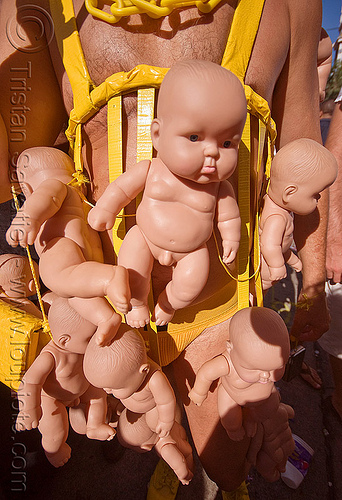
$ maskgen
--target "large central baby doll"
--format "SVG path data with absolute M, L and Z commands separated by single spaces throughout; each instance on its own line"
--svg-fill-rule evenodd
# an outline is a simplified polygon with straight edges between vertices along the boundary
M 93 228 L 99 230 L 112 229 L 117 213 L 144 189 L 144 194 L 137 211 L 136 224 L 127 234 L 120 249 L 118 263 L 129 270 L 132 309 L 126 316 L 127 323 L 133 327 L 142 327 L 150 321 L 147 299 L 153 260 L 157 259 L 160 264 L 173 267 L 172 279 L 158 297 L 154 312 L 154 319 L 157 325 L 164 325 L 172 319 L 175 311 L 191 304 L 206 284 L 209 271 L 209 256 L 206 244 L 212 233 L 215 214 L 222 239 L 224 263 L 231 263 L 236 257 L 240 239 L 240 217 L 232 186 L 227 180 L 233 173 L 237 164 L 239 144 L 246 117 L 246 101 L 242 85 L 231 72 L 214 63 L 196 60 L 177 63 L 168 72 L 161 86 L 158 100 L 157 117 L 151 124 L 151 134 L 153 145 L 158 154 L 152 161 L 144 160 L 123 174 L 108 187 L 88 216 L 88 221 Z

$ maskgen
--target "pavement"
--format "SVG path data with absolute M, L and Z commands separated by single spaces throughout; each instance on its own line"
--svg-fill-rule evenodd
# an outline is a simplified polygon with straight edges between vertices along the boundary
M 70 431 L 68 442 L 72 449 L 72 458 L 62 468 L 56 469 L 49 464 L 41 448 L 39 431 L 35 430 L 16 433 L 12 425 L 16 414 L 16 399 L 4 385 L 0 384 L 0 500 L 20 499 L 45 500 L 145 500 L 149 481 L 159 459 L 153 451 L 143 454 L 121 449 L 115 440 L 105 443 L 94 441 Z M 291 489 L 280 480 L 274 483 L 267 483 L 255 470 L 251 471 L 247 481 L 250 500 L 342 500 L 342 424 L 333 411 L 330 400 L 333 385 L 328 356 L 316 343 L 307 343 L 305 361 L 319 372 L 323 381 L 323 388 L 317 391 L 298 377 L 289 382 L 280 381 L 277 385 L 283 402 L 291 405 L 295 411 L 295 417 L 290 423 L 293 433 L 299 436 L 315 450 L 305 478 L 297 489 Z M 179 485 L 176 500 L 221 500 L 222 496 L 216 485 L 208 478 L 195 454 L 196 469 L 194 478 L 188 486 Z M 278 309 L 289 326 L 293 316 L 293 300 L 298 284 L 291 274 L 288 279 L 280 283 L 269 292 L 265 306 Z

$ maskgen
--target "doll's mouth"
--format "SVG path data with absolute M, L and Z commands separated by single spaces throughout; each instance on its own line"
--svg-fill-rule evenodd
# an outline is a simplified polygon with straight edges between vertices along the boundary
M 205 165 L 202 168 L 201 173 L 204 174 L 211 174 L 216 172 L 216 168 L 215 166 Z

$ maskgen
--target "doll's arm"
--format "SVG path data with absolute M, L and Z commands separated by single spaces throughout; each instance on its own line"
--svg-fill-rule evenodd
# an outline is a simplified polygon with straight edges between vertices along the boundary
M 113 227 L 117 214 L 142 191 L 145 185 L 148 172 L 150 165 L 150 161 L 144 159 L 134 167 L 122 174 L 108 186 L 97 202 L 95 207 L 91 209 L 88 215 L 88 222 L 92 228 L 98 231 L 102 231 L 110 229 Z
M 20 411 L 17 417 L 16 424 L 16 430 L 29 430 L 37 427 L 42 416 L 41 401 L 41 391 L 44 383 L 47 377 L 55 367 L 55 361 L 52 355 L 47 352 L 42 352 L 36 359 L 24 376 L 19 388 L 17 397 L 18 397 Z
M 260 246 L 261 252 L 269 268 L 271 281 L 277 281 L 285 277 L 286 277 L 286 271 L 284 258 L 282 249 L 282 245 L 286 223 L 283 217 L 279 214 L 275 214 L 267 217 L 267 218 L 262 225 L 262 232 L 260 238 Z
M 149 387 L 155 401 L 158 414 L 158 422 L 156 427 L 156 431 L 159 437 L 166 437 L 169 433 L 175 421 L 176 401 L 173 390 L 167 378 L 161 370 L 156 370 L 151 377 L 149 381 Z
M 238 251 L 241 233 L 241 222 L 239 210 L 235 197 L 232 185 L 227 181 L 222 181 L 220 185 L 217 204 L 217 212 L 218 228 L 222 237 L 223 255 L 223 261 L 225 264 L 229 264 L 233 262 L 236 256 Z
M 57 213 L 61 206 L 67 194 L 67 186 L 62 182 L 56 179 L 45 179 L 38 187 L 27 199 L 13 220 L 11 225 L 6 234 L 6 239 L 9 245 L 15 247 L 19 245 L 23 247 L 33 244 L 40 229 L 43 223 Z
M 197 373 L 194 385 L 192 389 L 190 390 L 189 395 L 190 400 L 194 402 L 197 406 L 201 406 L 201 405 L 207 397 L 210 389 L 211 384 L 220 377 L 228 375 L 230 370 L 227 360 L 223 355 L 219 355 L 203 364 Z

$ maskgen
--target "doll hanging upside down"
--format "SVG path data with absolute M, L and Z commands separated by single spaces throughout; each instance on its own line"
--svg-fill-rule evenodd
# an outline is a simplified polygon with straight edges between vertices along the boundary
M 18 179 L 26 200 L 14 219 L 6 235 L 8 243 L 14 247 L 19 244 L 24 247 L 34 243 L 37 253 L 40 258 L 39 265 L 40 276 L 45 285 L 59 296 L 67 298 L 76 297 L 87 299 L 103 297 L 102 310 L 104 314 L 98 325 L 96 336 L 99 343 L 107 343 L 113 338 L 121 322 L 121 318 L 104 298 L 107 294 L 114 307 L 123 313 L 128 312 L 130 296 L 127 271 L 123 267 L 104 264 L 100 236 L 87 224 L 84 205 L 79 190 L 69 185 L 73 181 L 74 165 L 69 156 L 55 148 L 39 147 L 26 150 L 19 156 L 17 164 Z M 91 306 L 91 302 L 85 300 L 85 307 Z
M 18 391 L 19 411 L 16 422 L 17 431 L 28 430 L 38 427 L 42 435 L 42 444 L 47 458 L 54 467 L 61 467 L 69 460 L 71 453 L 70 446 L 66 443 L 69 427 L 69 420 L 74 430 L 81 434 L 86 434 L 89 438 L 103 441 L 112 439 L 116 432 L 106 421 L 107 406 L 105 393 L 102 389 L 92 386 L 85 377 L 83 371 L 83 359 L 89 340 L 96 330 L 96 326 L 80 316 L 70 304 L 68 299 L 59 297 L 54 294 L 50 294 L 51 306 L 49 310 L 48 317 L 53 339 L 45 346 L 25 374 Z M 90 299 L 98 302 L 99 298 Z M 69 419 L 68 418 L 67 407 L 69 407 Z
M 87 378 L 95 387 L 104 388 L 106 392 L 119 399 L 125 407 L 119 417 L 117 432 L 118 440 L 124 446 L 141 453 L 154 449 L 170 466 L 183 484 L 188 484 L 193 476 L 193 461 L 191 445 L 187 442 L 185 430 L 177 420 L 176 415 L 176 399 L 172 388 L 167 378 L 156 363 L 147 356 L 144 342 L 138 331 L 131 328 L 127 325 L 122 324 L 118 333 L 109 346 L 100 347 L 91 339 L 87 347 L 83 364 L 84 372 Z
M 189 393 L 190 400 L 200 406 L 207 397 L 212 383 L 219 379 L 217 397 L 218 411 L 222 424 L 230 438 L 235 441 L 241 441 L 245 435 L 256 437 L 255 441 L 263 442 L 261 452 L 256 458 L 252 446 L 249 453 L 249 459 L 268 480 L 275 481 L 285 469 L 287 457 L 293 450 L 294 444 L 287 418 L 293 416 L 292 408 L 280 404 L 280 397 L 274 385 L 283 376 L 290 351 L 290 345 L 288 331 L 282 319 L 275 311 L 266 308 L 250 307 L 238 311 L 232 318 L 229 328 L 229 338 L 226 351 L 203 364 L 197 372 L 194 385 Z
M 144 189 L 143 197 L 137 211 L 137 224 L 127 234 L 120 249 L 118 263 L 128 269 L 132 296 L 132 309 L 126 316 L 127 323 L 133 327 L 142 327 L 150 321 L 147 302 L 153 259 L 157 259 L 160 264 L 173 267 L 172 279 L 158 297 L 153 319 L 159 327 L 171 321 L 175 311 L 191 304 L 206 284 L 209 272 L 209 256 L 206 244 L 212 233 L 215 214 L 222 238 L 223 250 L 223 261 L 228 264 L 235 259 L 239 246 L 241 220 L 232 185 L 226 180 L 233 174 L 237 164 L 239 143 L 246 118 L 246 101 L 243 88 L 236 76 L 219 65 L 206 61 L 195 60 L 178 62 L 168 72 L 161 86 L 158 101 L 157 118 L 152 121 L 151 130 L 152 143 L 158 154 L 156 159 L 142 161 L 133 169 L 127 171 L 109 185 L 88 216 L 88 221 L 93 228 L 101 231 L 112 228 L 118 212 Z

